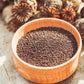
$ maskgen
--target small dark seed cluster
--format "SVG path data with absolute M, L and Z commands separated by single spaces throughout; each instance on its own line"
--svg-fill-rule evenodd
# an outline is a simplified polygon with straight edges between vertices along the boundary
M 28 63 L 32 64 L 33 65 L 46 67 L 49 66 L 55 66 L 63 63 L 67 61 L 73 57 L 73 56 L 76 52 L 77 48 L 77 44 L 75 39 L 73 35 L 69 32 L 60 28 L 50 27 L 44 27 L 46 28 L 42 28 L 29 32 L 18 41 L 17 49 L 17 53 L 20 58 Z

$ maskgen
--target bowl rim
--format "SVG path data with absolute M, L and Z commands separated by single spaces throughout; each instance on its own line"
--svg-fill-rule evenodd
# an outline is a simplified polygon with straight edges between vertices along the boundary
M 12 39 L 12 44 L 11 45 L 12 51 L 14 55 L 19 61 L 28 66 L 33 68 L 40 69 L 53 69 L 61 67 L 69 63 L 76 58 L 77 54 L 79 54 L 82 48 L 82 41 L 81 36 L 77 29 L 71 24 L 66 21 L 62 20 L 63 19 L 51 18 L 38 18 L 40 19 L 35 19 L 26 23 L 19 28 L 15 33 Z M 52 19 L 50 20 L 58 20 L 63 22 L 69 25 L 74 28 L 75 32 L 77 32 L 78 36 L 79 34 L 80 43 L 79 47 L 76 52 L 74 56 L 72 58 L 65 62 L 59 65 L 49 67 L 45 67 L 37 66 L 30 64 L 24 61 L 18 56 L 16 51 L 14 51 L 13 46 L 13 45 L 14 38 L 16 35 L 20 30 L 21 29 L 25 27 L 26 26 L 31 23 L 39 20 L 39 21 L 42 20 L 46 20 L 44 19 L 48 20 Z

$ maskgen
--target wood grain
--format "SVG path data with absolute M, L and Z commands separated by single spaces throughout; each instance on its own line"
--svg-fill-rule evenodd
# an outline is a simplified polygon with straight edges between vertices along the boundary
M 34 83 L 33 83 L 23 78 L 17 71 L 14 65 L 12 52 L 11 51 L 11 42 L 13 35 L 13 33 L 8 31 L 6 28 L 6 24 L 5 26 L 2 20 L 0 15 L 0 84 L 36 84 Z M 79 66 L 75 73 L 70 77 L 67 79 L 59 83 L 56 84 L 84 84 L 84 44 L 83 46 L 83 50 L 81 54 L 81 57 Z

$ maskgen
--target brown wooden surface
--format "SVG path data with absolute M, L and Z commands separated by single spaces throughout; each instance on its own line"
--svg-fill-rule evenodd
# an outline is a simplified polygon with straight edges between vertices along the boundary
M 10 32 L 6 29 L 6 24 L 5 26 L 2 20 L 0 15 L 0 84 L 36 84 L 34 83 L 33 83 L 23 78 L 17 71 L 14 65 L 12 52 L 11 51 L 11 41 L 14 33 Z M 83 44 L 83 49 L 81 55 L 80 63 L 78 69 L 76 71 L 72 76 L 65 80 L 59 83 L 56 84 L 84 84 L 84 46 Z

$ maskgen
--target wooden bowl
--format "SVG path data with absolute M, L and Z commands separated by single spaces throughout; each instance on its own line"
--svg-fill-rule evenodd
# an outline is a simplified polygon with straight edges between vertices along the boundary
M 40 19 L 37 19 L 32 21 L 25 24 L 20 28 L 18 29 L 13 38 L 12 43 L 12 50 L 14 57 L 14 62 L 17 69 L 20 74 L 27 79 L 33 82 L 40 83 L 56 83 L 61 81 L 67 78 L 72 75 L 75 70 L 77 69 L 80 59 L 80 55 L 82 46 L 82 42 L 81 37 L 79 33 L 76 28 L 67 22 L 59 19 L 51 18 L 44 18 Z M 31 31 L 32 30 L 39 29 L 37 28 L 44 27 L 49 27 L 47 26 L 56 27 L 60 27 L 66 30 L 67 30 L 73 34 L 77 42 L 78 46 L 77 52 L 76 53 L 70 60 L 60 65 L 59 65 L 52 67 L 40 67 L 29 64 L 24 61 L 20 58 L 19 57 L 16 52 L 16 47 L 19 39 L 26 34 L 26 33 Z

